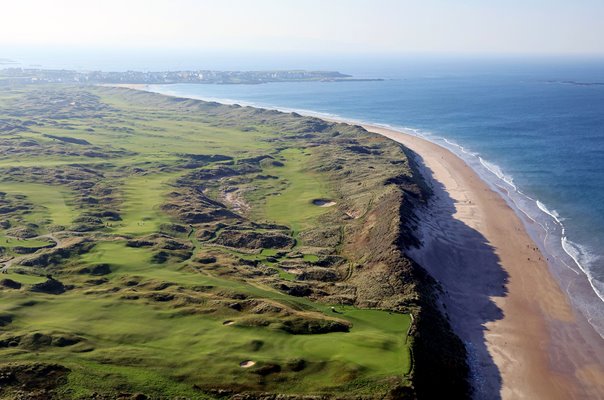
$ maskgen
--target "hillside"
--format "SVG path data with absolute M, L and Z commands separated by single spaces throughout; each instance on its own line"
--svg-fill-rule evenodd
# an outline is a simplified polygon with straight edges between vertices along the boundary
M 254 398 L 278 394 L 349 398 L 427 398 L 441 392 L 452 398 L 466 395 L 464 349 L 432 302 L 436 288 L 422 268 L 404 256 L 404 248 L 418 243 L 413 236 L 413 208 L 430 194 L 416 174 L 412 155 L 400 145 L 358 127 L 273 111 L 174 98 L 119 88 L 48 85 L 8 87 L 0 91 L 0 261 L 3 265 L 0 281 L 0 381 L 2 398 L 214 398 Z

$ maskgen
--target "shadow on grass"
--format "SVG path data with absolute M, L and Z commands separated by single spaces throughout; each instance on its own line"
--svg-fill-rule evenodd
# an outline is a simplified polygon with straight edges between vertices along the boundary
M 503 319 L 503 312 L 490 298 L 495 297 L 502 297 L 507 295 L 508 274 L 503 268 L 494 249 L 480 232 L 454 217 L 458 204 L 445 190 L 444 186 L 433 178 L 433 172 L 422 163 L 422 158 L 415 153 L 411 153 L 426 181 L 431 183 L 433 194 L 428 207 L 416 213 L 420 227 L 418 231 L 422 244 L 420 248 L 408 250 L 407 254 L 429 272 L 432 277 L 438 281 L 442 291 L 439 300 L 444 304 L 442 308 L 448 317 L 455 332 L 464 343 L 467 350 L 471 384 L 476 399 L 501 399 L 502 378 L 499 370 L 487 348 L 485 333 L 487 329 L 484 324 Z

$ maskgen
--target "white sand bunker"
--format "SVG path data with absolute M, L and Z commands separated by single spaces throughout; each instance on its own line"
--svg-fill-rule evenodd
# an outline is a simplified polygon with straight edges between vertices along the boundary
M 255 365 L 256 363 L 256 362 L 251 360 L 247 360 L 245 361 L 244 361 L 239 364 L 241 368 L 249 368 Z
M 316 200 L 312 200 L 312 204 L 316 206 L 323 207 L 330 207 L 336 205 L 336 202 L 326 199 L 314 199 Z
M 227 320 L 223 322 L 223 325 L 228 326 L 234 324 L 235 321 L 229 320 Z

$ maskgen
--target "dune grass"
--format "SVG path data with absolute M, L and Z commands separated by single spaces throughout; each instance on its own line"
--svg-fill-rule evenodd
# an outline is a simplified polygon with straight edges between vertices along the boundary
M 0 290 L 0 312 L 12 316 L 12 323 L 0 336 L 23 335 L 39 332 L 53 335 L 73 334 L 85 339 L 79 345 L 63 347 L 49 346 L 29 351 L 19 347 L 0 348 L 2 360 L 59 363 L 71 369 L 66 386 L 60 388 L 60 398 L 90 397 L 92 393 L 141 392 L 159 398 L 209 398 L 196 387 L 298 394 L 385 393 L 392 385 L 392 380 L 405 381 L 412 367 L 406 337 L 411 321 L 409 315 L 323 303 L 289 295 L 262 281 L 220 275 L 189 260 L 153 263 L 154 249 L 128 247 L 123 236 L 136 237 L 158 232 L 161 224 L 175 222 L 160 209 L 177 178 L 189 172 L 181 167 L 191 154 L 229 155 L 235 167 L 240 159 L 270 154 L 282 160 L 283 166 L 262 166 L 262 174 L 278 177 L 247 183 L 257 189 L 250 194 L 251 220 L 275 222 L 289 227 L 296 233 L 313 226 L 328 209 L 312 205 L 312 199 L 329 199 L 334 195 L 322 175 L 307 168 L 313 148 L 292 147 L 279 151 L 270 140 L 281 139 L 273 126 L 260 124 L 245 132 L 224 122 L 219 115 L 212 117 L 164 109 L 156 104 L 126 101 L 104 89 L 89 89 L 111 108 L 104 119 L 71 118 L 41 131 L 25 131 L 22 136 L 50 143 L 41 133 L 87 140 L 92 145 L 132 152 L 132 154 L 107 159 L 49 156 L 15 158 L 17 168 L 43 167 L 51 169 L 75 164 L 102 171 L 116 193 L 116 205 L 122 221 L 105 221 L 94 235 L 95 246 L 83 254 L 71 254 L 50 269 L 32 267 L 30 276 L 12 272 L 1 276 L 29 285 L 43 282 L 47 273 L 74 287 L 60 295 L 36 293 L 28 290 Z M 242 294 L 248 299 L 266 301 L 326 319 L 340 319 L 352 323 L 350 332 L 294 335 L 274 326 L 223 325 L 225 321 L 250 317 L 226 307 L 211 307 L 213 301 L 226 301 L 220 291 Z M 25 217 L 28 222 L 69 226 L 83 211 L 74 204 L 73 193 L 64 187 L 30 183 L 1 182 L 0 191 L 24 195 L 36 207 Z M 216 293 L 216 298 L 203 298 L 204 312 L 187 309 L 171 303 L 154 303 L 144 297 L 152 291 L 144 286 L 145 282 L 178 284 L 184 291 L 203 286 Z M 212 248 L 236 259 L 257 260 L 278 271 L 278 276 L 291 285 L 297 276 L 279 267 L 279 261 L 266 261 L 279 251 L 265 248 L 255 255 L 201 244 L 194 236 L 186 239 L 200 252 Z M 240 368 L 241 361 L 254 360 L 258 367 L 275 364 L 282 368 L 278 374 L 261 375 L 256 368 Z M 4 232 L 0 229 L 0 247 L 41 247 L 47 242 L 32 240 L 3 242 Z M 112 272 L 101 277 L 82 274 L 82 268 L 108 263 Z M 136 288 L 142 299 L 125 298 L 124 293 L 134 293 L 124 284 L 132 279 L 144 285 Z M 300 261 L 315 262 L 320 258 L 314 254 L 304 254 Z M 122 170 L 144 169 L 144 174 L 120 175 Z M 11 159 L 1 158 L 0 169 L 11 167 Z M 289 367 L 304 360 L 305 369 Z
M 0 182 L 0 191 L 14 195 L 22 195 L 26 196 L 28 200 L 36 206 L 32 213 L 27 215 L 28 222 L 36 222 L 42 220 L 47 220 L 56 225 L 69 225 L 79 213 L 73 208 L 73 194 L 66 188 L 34 183 L 24 183 Z
M 259 299 L 267 299 L 350 321 L 352 326 L 351 332 L 314 335 L 292 335 L 276 329 L 233 326 L 225 326 L 223 321 L 233 318 L 233 314 L 187 315 L 176 309 L 153 307 L 123 300 L 113 296 L 87 296 L 84 302 L 80 293 L 67 293 L 59 297 L 39 294 L 5 296 L 5 301 L 0 310 L 16 316 L 13 328 L 19 332 L 42 332 L 49 333 L 76 332 L 85 336 L 95 351 L 74 353 L 69 348 L 44 350 L 44 359 L 63 363 L 77 371 L 69 380 L 78 393 L 89 394 L 103 387 L 105 378 L 110 375 L 113 385 L 122 381 L 134 389 L 155 390 L 163 395 L 172 393 L 160 387 L 162 381 L 174 379 L 179 376 L 187 377 L 188 387 L 170 386 L 174 393 L 190 393 L 190 383 L 201 385 L 274 389 L 287 393 L 321 393 L 358 378 L 379 380 L 394 376 L 403 376 L 410 371 L 410 360 L 405 338 L 410 322 L 409 315 L 336 306 L 338 313 L 334 313 L 329 305 L 317 303 L 235 280 L 228 280 L 185 270 L 182 265 L 163 266 L 152 264 L 147 250 L 127 247 L 124 242 L 102 242 L 79 260 L 85 264 L 110 263 L 114 271 L 108 277 L 114 280 L 124 277 L 138 277 L 144 280 L 166 281 L 188 286 L 207 285 L 234 290 Z M 280 379 L 288 380 L 285 387 L 239 367 L 241 361 L 252 360 L 260 364 L 286 365 L 302 358 L 309 365 L 302 372 L 284 371 Z M 32 354 L 6 351 L 5 356 L 15 359 L 40 359 Z M 19 306 L 27 299 L 36 301 L 34 306 Z M 149 385 L 149 379 L 156 383 Z
M 125 234 L 142 235 L 158 231 L 160 225 L 170 221 L 169 217 L 160 211 L 160 206 L 165 200 L 165 195 L 170 191 L 169 181 L 178 175 L 174 173 L 167 173 L 165 174 L 147 175 L 143 176 L 131 177 L 126 180 L 121 188 L 124 196 L 123 209 L 121 214 L 122 221 L 112 224 L 111 230 L 116 233 Z
M 284 165 L 265 168 L 265 173 L 279 177 L 280 189 L 275 193 L 272 186 L 265 191 L 271 193 L 267 196 L 264 208 L 260 212 L 262 217 L 272 221 L 292 227 L 295 233 L 312 225 L 316 217 L 328 210 L 316 206 L 311 202 L 316 199 L 327 198 L 331 195 L 329 189 L 317 173 L 309 171 L 306 167 L 310 154 L 300 149 L 287 149 L 278 153 L 285 158 Z
M 224 326 L 221 316 L 183 316 L 174 311 L 166 311 L 107 298 L 92 298 L 85 302 L 79 301 L 79 296 L 66 295 L 59 299 L 41 299 L 36 295 L 37 305 L 9 310 L 18 315 L 18 325 L 14 327 L 23 332 L 92 332 L 86 336 L 96 348 L 92 352 L 74 353 L 68 349 L 52 349 L 44 351 L 44 358 L 49 361 L 61 362 L 77 370 L 85 366 L 88 380 L 73 382 L 78 391 L 91 393 L 103 387 L 103 380 L 110 376 L 112 386 L 126 381 L 133 390 L 150 390 L 166 395 L 173 391 L 182 394 L 182 390 L 170 383 L 171 390 L 152 386 L 159 379 L 168 382 L 179 376 L 188 376 L 189 387 L 194 383 L 219 387 L 263 387 L 291 393 L 326 391 L 350 379 L 350 375 L 361 375 L 365 378 L 384 378 L 405 374 L 409 369 L 409 359 L 403 338 L 409 323 L 408 316 L 357 310 L 344 311 L 344 317 L 353 320 L 355 324 L 351 332 L 319 335 L 293 335 L 270 329 Z M 288 387 L 280 386 L 278 382 L 260 382 L 257 375 L 241 369 L 239 365 L 242 361 L 252 360 L 258 363 L 276 363 L 283 365 L 302 358 L 309 365 L 304 371 L 287 373 Z M 4 355 L 16 359 L 38 359 L 32 354 L 19 354 L 8 351 Z

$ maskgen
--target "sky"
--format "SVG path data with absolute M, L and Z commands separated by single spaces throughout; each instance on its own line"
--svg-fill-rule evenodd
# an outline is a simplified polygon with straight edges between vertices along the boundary
M 207 51 L 255 51 L 365 54 L 369 53 L 392 54 L 415 53 L 490 54 L 569 54 L 604 55 L 604 0 L 330 0 L 19 0 L 3 2 L 1 8 L 0 47 L 74 47 L 131 49 L 181 49 Z

